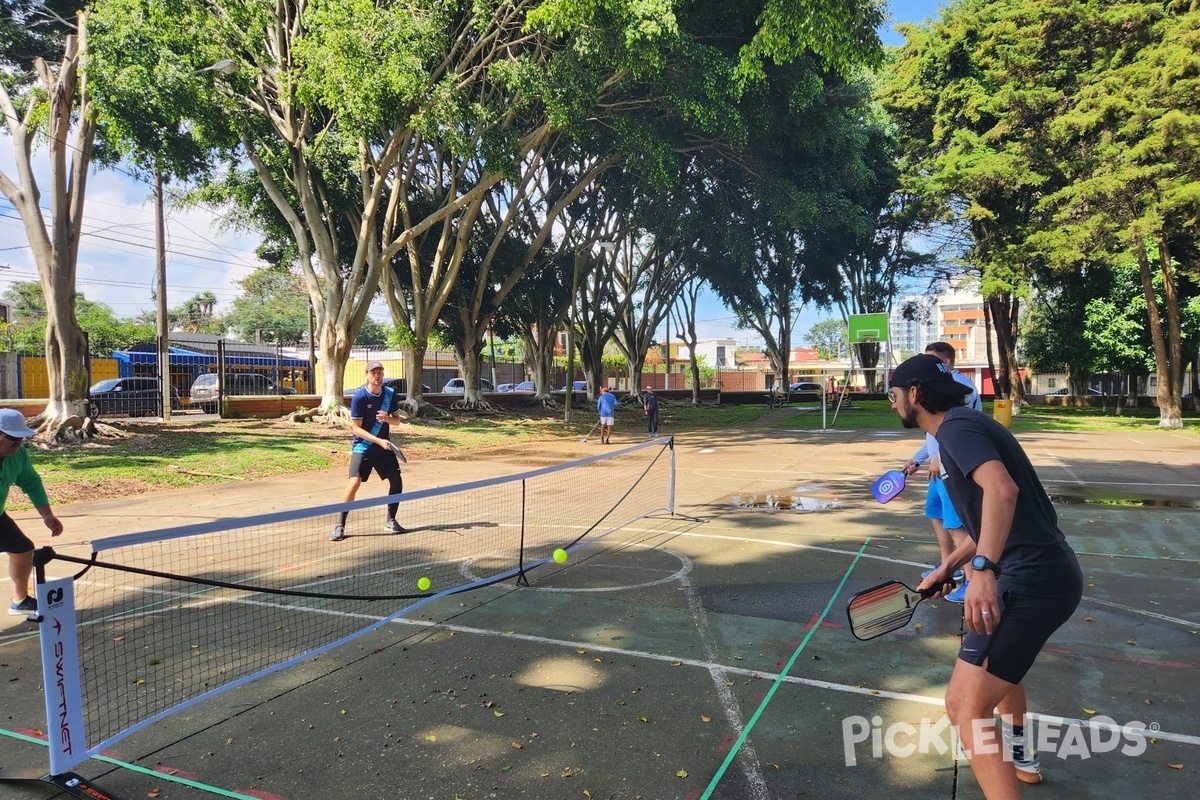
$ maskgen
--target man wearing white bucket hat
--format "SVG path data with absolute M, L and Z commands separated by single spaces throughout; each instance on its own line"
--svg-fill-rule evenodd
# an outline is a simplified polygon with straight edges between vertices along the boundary
M 32 572 L 34 548 L 33 543 L 3 509 L 10 489 L 14 484 L 22 489 L 38 511 L 53 537 L 60 535 L 63 529 L 61 521 L 53 514 L 42 481 L 34 469 L 24 443 L 25 439 L 36 433 L 26 425 L 23 415 L 17 409 L 0 409 L 0 549 L 9 554 L 9 574 L 13 584 L 13 599 L 9 606 L 10 615 L 26 616 L 37 613 L 37 601 L 29 595 L 29 579 Z

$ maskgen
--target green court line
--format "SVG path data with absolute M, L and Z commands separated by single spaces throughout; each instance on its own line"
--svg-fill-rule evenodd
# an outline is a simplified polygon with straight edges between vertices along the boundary
M 165 782 L 175 783 L 204 791 L 218 796 L 240 800 L 259 800 L 251 796 L 241 794 L 187 779 L 171 775 L 144 767 L 105 756 L 99 755 L 91 757 L 95 760 L 134 772 L 154 777 Z M 48 747 L 48 743 L 42 740 L 12 731 L 0 728 L 0 735 L 25 742 Z
M 753 728 L 798 658 L 822 623 L 832 608 L 833 604 L 840 594 L 852 571 L 864 553 L 871 540 L 867 537 L 852 561 L 819 617 L 809 630 L 783 669 L 779 671 L 773 684 L 745 727 L 722 764 L 699 800 L 708 800 L 749 735 Z

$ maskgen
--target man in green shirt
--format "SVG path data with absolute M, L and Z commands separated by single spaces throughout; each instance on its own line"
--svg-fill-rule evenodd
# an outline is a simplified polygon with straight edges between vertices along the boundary
M 34 548 L 33 542 L 26 536 L 4 510 L 10 488 L 15 485 L 22 489 L 36 508 L 53 537 L 60 535 L 63 529 L 62 523 L 53 513 L 42 482 L 32 465 L 28 452 L 23 446 L 25 439 L 36 433 L 26 425 L 23 415 L 15 409 L 0 409 L 0 549 L 9 554 L 9 574 L 13 584 L 13 600 L 8 607 L 11 615 L 26 616 L 37 612 L 37 601 L 29 595 L 29 579 L 32 572 Z

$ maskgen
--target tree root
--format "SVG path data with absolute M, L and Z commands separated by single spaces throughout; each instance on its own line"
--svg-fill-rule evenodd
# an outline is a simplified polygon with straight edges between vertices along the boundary
M 77 414 L 63 417 L 49 417 L 45 412 L 30 419 L 28 423 L 37 433 L 35 442 L 39 447 L 50 448 L 84 444 L 96 438 L 130 438 L 135 434 L 109 424 L 99 422 L 95 417 L 81 417 Z
M 419 417 L 432 418 L 442 420 L 447 419 L 451 416 L 445 410 L 438 406 L 424 401 L 417 401 L 411 398 L 403 401 L 399 407 L 399 412 L 405 415 L 405 421 L 409 422 Z
M 330 426 L 345 427 L 349 425 L 349 409 L 344 406 L 339 406 L 332 409 L 317 407 L 297 410 L 287 415 L 287 419 L 292 422 L 302 423 L 307 422 L 322 423 Z
M 474 414 L 491 415 L 499 415 L 503 412 L 500 407 L 486 400 L 470 400 L 464 399 L 453 402 L 450 407 L 453 411 L 463 411 L 470 412 Z

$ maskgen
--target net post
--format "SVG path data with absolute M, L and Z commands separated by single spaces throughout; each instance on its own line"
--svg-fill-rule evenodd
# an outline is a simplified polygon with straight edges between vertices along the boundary
M 521 513 L 520 536 L 518 555 L 518 573 L 516 579 L 516 585 L 519 587 L 526 587 L 530 585 L 524 569 L 525 542 L 526 522 L 526 479 L 521 481 L 521 503 L 520 507 Z
M 670 450 L 669 469 L 668 500 L 668 511 L 670 515 L 675 516 L 676 464 L 676 457 L 674 437 L 673 435 L 668 438 L 668 446 Z
M 35 550 L 34 561 L 38 615 L 28 620 L 38 622 L 47 720 L 47 740 L 50 756 L 50 771 L 0 767 L 0 784 L 12 782 L 40 782 L 53 786 L 69 796 L 83 800 L 118 800 L 85 779 L 69 770 L 87 758 L 80 680 L 73 577 L 47 580 L 45 566 L 57 556 L 49 546 Z

